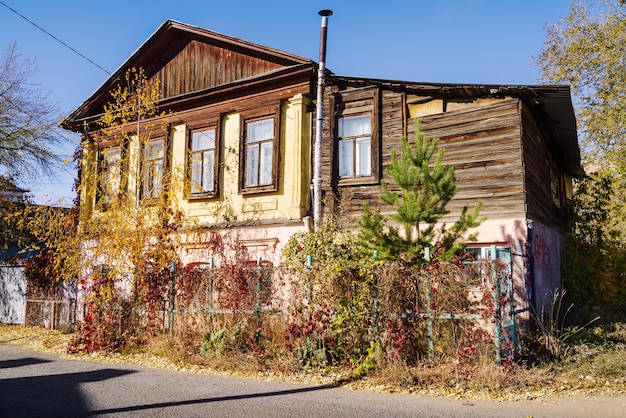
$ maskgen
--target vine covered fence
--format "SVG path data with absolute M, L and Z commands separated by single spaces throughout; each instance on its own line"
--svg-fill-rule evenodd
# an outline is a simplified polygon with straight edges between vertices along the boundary
M 358 364 L 376 352 L 412 364 L 445 360 L 472 361 L 480 354 L 493 355 L 498 362 L 513 355 L 516 342 L 512 283 L 509 264 L 495 259 L 445 264 L 436 262 L 417 267 L 399 264 L 385 265 L 316 266 L 300 268 L 273 267 L 260 262 L 250 266 L 224 266 L 217 268 L 192 268 L 173 274 L 164 305 L 162 330 L 176 336 L 203 335 L 201 350 L 210 355 L 226 350 L 275 351 L 286 348 L 296 354 L 302 362 L 311 366 L 332 364 L 347 361 Z
M 267 358 L 291 358 L 305 367 L 325 367 L 333 365 L 349 365 L 364 373 L 381 359 L 409 365 L 450 361 L 471 362 L 487 357 L 508 361 L 514 356 L 516 338 L 510 256 L 504 253 L 494 260 L 433 262 L 417 266 L 402 264 L 337 264 L 303 267 L 275 267 L 259 260 L 248 265 L 193 265 L 179 270 L 175 268 L 126 278 L 126 287 L 102 270 L 94 272 L 90 280 L 81 331 L 69 351 L 90 351 L 115 348 L 137 342 L 146 342 L 156 335 L 166 334 L 206 356 L 217 356 L 227 353 L 246 353 Z

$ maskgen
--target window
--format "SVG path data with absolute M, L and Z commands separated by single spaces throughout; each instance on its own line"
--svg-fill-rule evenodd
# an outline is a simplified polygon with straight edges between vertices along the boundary
M 142 198 L 146 199 L 157 198 L 162 193 L 165 163 L 165 139 L 156 140 L 147 142 L 144 149 L 143 164 Z
M 191 194 L 196 196 L 200 195 L 204 196 L 216 193 L 216 173 L 217 151 L 216 128 L 210 128 L 191 132 L 190 167 Z
M 245 187 L 251 187 L 267 185 L 272 183 L 272 163 L 274 132 L 274 120 L 271 118 L 246 123 L 246 132 L 245 155 L 246 162 L 245 169 Z
M 468 246 L 465 250 L 466 259 L 462 263 L 462 268 L 464 275 L 464 282 L 474 288 L 478 288 L 483 286 L 490 281 L 491 271 L 491 266 L 492 261 L 496 256 L 503 265 L 509 265 L 509 272 L 510 274 L 511 254 L 510 248 L 506 248 L 501 246 L 492 245 L 488 246 Z
M 380 94 L 378 88 L 356 88 L 343 91 L 335 91 L 331 94 L 329 107 L 334 110 L 329 120 L 333 136 L 330 167 L 333 185 L 344 186 L 374 185 L 379 183 L 381 174 L 380 160 Z
M 465 284 L 469 285 L 473 288 L 479 288 L 485 285 L 488 269 L 485 263 L 491 258 L 491 247 L 468 247 L 465 249 L 466 261 L 463 261 L 461 266 L 463 273 Z
M 372 176 L 372 139 L 371 114 L 355 116 L 345 117 L 338 119 L 338 141 L 339 163 L 339 178 L 352 177 Z
M 560 177 L 554 168 L 550 168 L 550 179 L 551 195 L 553 203 L 559 208 L 561 208 L 561 184 Z
M 100 171 L 99 198 L 101 203 L 108 205 L 112 203 L 120 194 L 121 173 L 121 148 L 116 147 L 101 150 Z
M 275 113 L 271 115 L 255 116 L 247 118 L 242 117 L 243 140 L 241 156 L 243 162 L 240 167 L 242 179 L 240 187 L 242 192 L 245 193 L 277 190 L 278 166 L 278 107 L 273 107 Z

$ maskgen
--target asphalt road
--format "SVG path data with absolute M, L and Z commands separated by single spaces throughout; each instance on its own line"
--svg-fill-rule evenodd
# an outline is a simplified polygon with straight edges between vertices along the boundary
M 271 382 L 231 377 L 213 376 L 64 359 L 52 354 L 34 352 L 17 345 L 0 342 L 0 417 L 80 417 L 84 416 L 177 417 L 530 417 L 626 417 L 626 397 L 580 398 L 560 398 L 548 401 L 526 401 L 509 403 L 428 398 L 407 394 L 376 393 L 350 390 L 334 385 L 319 386 L 281 382 Z

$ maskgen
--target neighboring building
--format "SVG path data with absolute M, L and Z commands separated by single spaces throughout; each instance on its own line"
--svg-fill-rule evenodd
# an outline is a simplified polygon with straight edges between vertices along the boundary
M 13 258 L 27 258 L 36 253 L 30 250 L 24 250 L 23 246 L 31 243 L 30 235 L 24 229 L 20 224 L 18 214 L 24 210 L 24 206 L 29 202 L 30 191 L 19 187 L 13 181 L 6 177 L 0 175 L 0 227 L 2 230 L 2 235 L 0 238 L 0 261 Z
M 88 99 L 63 122 L 65 128 L 82 133 L 86 167 L 99 167 L 105 171 L 95 175 L 103 184 L 85 184 L 85 188 L 98 188 L 105 193 L 83 193 L 82 210 L 89 215 L 114 187 L 124 170 L 116 166 L 121 151 L 119 141 L 94 141 L 97 123 L 110 92 L 129 67 L 142 67 L 150 79 L 160 79 L 163 93 L 162 108 L 175 112 L 169 130 L 153 135 L 148 146 L 154 152 L 134 151 L 143 156 L 142 167 L 160 167 L 171 171 L 170 183 L 189 187 L 176 187 L 178 207 L 187 215 L 197 219 L 202 237 L 186 243 L 181 256 L 184 263 L 205 262 L 230 250 L 242 262 L 261 258 L 278 264 L 282 247 L 293 233 L 310 229 L 313 120 L 317 64 L 311 60 L 174 21 L 167 21 Z M 329 73 L 324 101 L 323 164 L 323 191 L 358 217 L 363 201 L 379 204 L 380 185 L 393 148 L 398 148 L 401 135 L 412 139 L 414 118 L 420 118 L 425 135 L 439 137 L 446 151 L 445 162 L 454 165 L 460 193 L 449 204 L 451 222 L 464 205 L 474 206 L 479 198 L 484 204 L 482 213 L 489 218 L 479 229 L 478 241 L 469 248 L 478 255 L 487 256 L 492 246 L 511 248 L 519 307 L 526 306 L 525 291 L 533 293 L 537 306 L 544 306 L 544 294 L 559 286 L 560 262 L 564 233 L 571 209 L 571 178 L 582 174 L 575 120 L 568 86 L 519 86 L 434 84 L 335 76 Z M 161 187 L 153 177 L 148 184 L 128 184 L 138 201 L 151 198 L 151 191 Z M 529 260 L 520 255 L 530 253 Z
M 23 189 L 18 186 L 12 181 L 4 176 L 0 176 L 0 200 L 6 201 L 14 203 L 24 203 L 28 200 L 28 196 L 29 190 Z

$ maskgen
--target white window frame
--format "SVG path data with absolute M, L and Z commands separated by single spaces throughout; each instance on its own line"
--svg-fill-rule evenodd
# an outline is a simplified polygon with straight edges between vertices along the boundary
M 240 148 L 240 170 L 239 191 L 243 194 L 277 191 L 279 178 L 280 117 L 280 104 L 274 104 L 244 112 L 241 116 L 241 130 L 242 134 Z
M 206 128 L 190 130 L 189 154 L 189 163 L 190 197 L 202 197 L 215 195 L 217 192 L 217 169 L 219 158 L 219 150 L 218 131 L 216 126 L 211 126 Z M 203 141 L 209 141 L 204 144 Z
M 155 199 L 159 197 L 163 190 L 166 166 L 167 144 L 165 137 L 153 140 L 147 141 L 142 154 L 142 168 L 141 195 L 142 199 Z M 160 145 L 161 149 L 154 152 L 154 149 Z
M 373 171 L 372 144 L 372 117 L 371 113 L 362 114 L 349 115 L 338 118 L 338 151 L 339 179 L 351 178 L 370 177 L 374 175 Z M 348 132 L 344 129 L 346 121 L 356 121 L 361 119 L 364 123 L 356 131 Z

